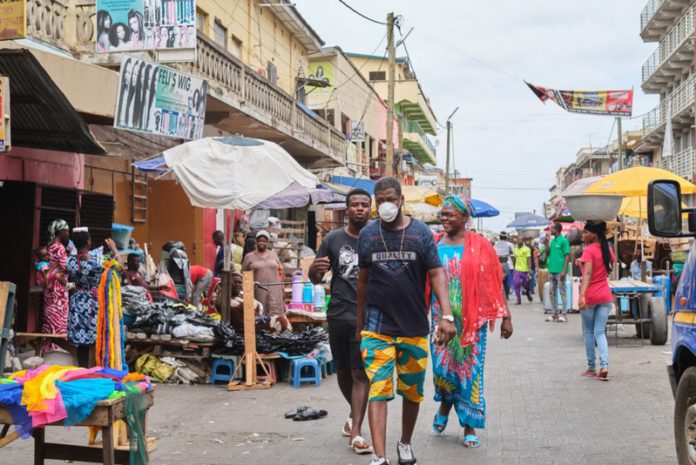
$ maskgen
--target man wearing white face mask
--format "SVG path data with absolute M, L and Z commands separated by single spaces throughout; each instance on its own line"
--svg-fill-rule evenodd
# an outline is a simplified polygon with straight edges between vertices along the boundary
M 362 229 L 358 241 L 359 271 L 357 297 L 357 337 L 361 342 L 365 370 L 371 382 L 368 413 L 375 455 L 371 465 L 389 465 L 386 455 L 386 434 L 387 402 L 393 399 L 393 375 L 396 367 L 398 379 L 398 394 L 403 397 L 403 431 L 397 447 L 399 465 L 414 465 L 417 461 L 410 446 L 420 404 L 423 399 L 423 386 L 427 361 L 430 330 L 425 295 L 426 282 L 429 278 L 432 289 L 440 303 L 443 315 L 439 323 L 436 333 L 438 343 L 447 343 L 456 334 L 444 272 L 431 231 L 425 224 L 402 214 L 403 198 L 399 181 L 392 177 L 379 179 L 374 188 L 375 199 L 380 218 Z

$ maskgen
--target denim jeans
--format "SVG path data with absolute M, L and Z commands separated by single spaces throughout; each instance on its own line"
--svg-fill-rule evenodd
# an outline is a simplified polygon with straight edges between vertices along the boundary
M 561 279 L 561 273 L 550 273 L 549 276 L 551 284 L 551 296 L 552 308 L 556 317 L 560 312 L 565 318 L 567 315 L 567 311 L 566 284 L 565 280 Z M 560 290 L 560 294 L 562 307 L 559 311 L 558 306 L 558 293 Z
M 582 325 L 586 352 L 588 364 L 588 368 L 593 371 L 596 367 L 595 352 L 595 341 L 599 350 L 600 368 L 608 368 L 608 343 L 606 335 L 606 326 L 612 304 L 610 302 L 596 305 L 589 306 L 581 311 Z

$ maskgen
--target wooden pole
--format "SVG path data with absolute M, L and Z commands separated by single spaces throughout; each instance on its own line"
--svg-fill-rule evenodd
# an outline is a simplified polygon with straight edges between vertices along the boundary
M 256 346 L 255 333 L 254 296 L 254 276 L 253 271 L 247 271 L 243 273 L 243 279 L 244 335 L 246 366 L 246 385 L 250 386 L 256 383 Z
M 387 132 L 386 169 L 386 176 L 395 176 L 394 167 L 394 117 L 395 71 L 395 59 L 394 32 L 394 13 L 390 12 L 387 16 L 388 73 Z

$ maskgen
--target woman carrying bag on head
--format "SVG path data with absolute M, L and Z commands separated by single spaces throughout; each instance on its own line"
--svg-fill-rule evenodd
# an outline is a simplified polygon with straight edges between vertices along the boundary
M 579 304 L 581 312 L 584 340 L 588 365 L 587 370 L 583 372 L 581 376 L 596 377 L 603 381 L 608 381 L 608 343 L 605 329 L 613 300 L 613 296 L 609 287 L 608 280 L 615 258 L 606 238 L 606 223 L 602 221 L 587 221 L 582 236 L 583 241 L 586 245 L 581 258 L 582 282 L 580 291 Z M 595 342 L 599 350 L 600 368 L 599 374 L 596 370 Z

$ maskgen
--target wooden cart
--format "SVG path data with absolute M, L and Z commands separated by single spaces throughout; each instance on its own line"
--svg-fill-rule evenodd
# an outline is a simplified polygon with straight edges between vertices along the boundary
M 650 339 L 652 345 L 664 345 L 668 337 L 668 318 L 664 300 L 660 297 L 654 297 L 661 290 L 659 286 L 636 280 L 616 280 L 608 282 L 615 301 L 617 311 L 609 317 L 608 324 L 635 324 L 637 335 L 643 339 Z M 616 333 L 618 341 L 618 327 Z

